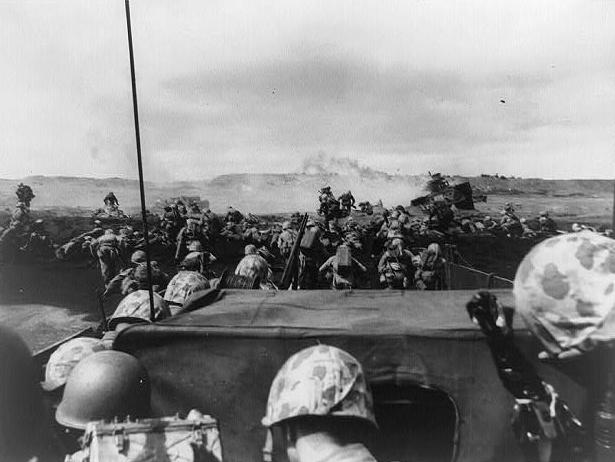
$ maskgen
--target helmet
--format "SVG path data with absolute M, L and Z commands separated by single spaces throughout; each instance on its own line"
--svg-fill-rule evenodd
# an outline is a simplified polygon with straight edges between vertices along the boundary
M 56 421 L 64 426 L 83 430 L 88 422 L 100 420 L 110 420 L 116 417 L 122 419 L 127 416 L 136 417 L 145 417 L 149 414 L 150 404 L 150 380 L 145 369 L 136 358 L 124 352 L 109 350 L 96 353 L 87 357 L 75 366 L 66 384 L 61 402 L 56 411 Z
M 530 329 L 541 341 L 550 353 L 555 355 L 570 349 L 585 351 L 592 348 L 598 342 L 606 342 L 615 339 L 615 241 L 590 231 L 583 231 L 579 233 L 558 235 L 538 244 L 525 256 L 516 273 L 513 292 L 516 308 Z
M 148 288 L 148 284 L 147 263 L 139 263 L 134 270 L 133 275 L 134 280 L 139 283 L 139 287 L 146 289 Z M 151 268 L 152 282 L 154 283 L 159 280 L 163 277 L 162 272 L 159 267 L 156 261 L 151 261 Z
M 306 222 L 306 226 L 307 228 L 316 226 L 316 222 L 312 219 L 311 218 Z
M 325 345 L 319 345 L 304 349 L 290 357 L 278 372 L 272 383 L 268 399 L 266 415 L 261 421 L 264 426 L 269 427 L 291 418 L 308 415 L 317 416 L 327 416 L 354 417 L 377 425 L 374 414 L 372 396 L 361 365 L 353 356 L 338 348 Z
M 105 350 L 105 346 L 101 340 L 87 337 L 78 337 L 70 340 L 63 344 L 56 350 L 51 355 L 45 369 L 45 380 L 41 385 L 45 391 L 52 391 L 60 387 L 65 384 L 69 375 L 75 366 L 84 358 L 96 352 Z
M 256 246 L 251 244 L 247 244 L 249 245 L 246 245 L 244 250 L 244 254 L 247 255 L 257 254 L 258 251 L 257 250 Z
M 191 252 L 199 252 L 203 251 L 203 248 L 201 242 L 197 241 L 191 241 L 188 246 L 188 251 Z
M 100 220 L 94 220 L 93 224 L 94 222 L 94 226 L 95 225 L 99 226 L 103 224 L 102 223 Z
M 283 221 L 282 228 L 284 230 L 286 230 L 291 228 L 291 224 L 290 221 L 285 221 L 284 223 Z
M 572 227 L 571 228 L 573 232 L 579 232 L 583 230 L 582 226 L 577 223 L 573 223 Z
M 145 263 L 147 258 L 146 252 L 142 250 L 138 250 L 134 252 L 133 253 L 131 257 L 131 262 L 136 265 L 141 263 Z
M 545 217 L 546 219 L 549 215 L 548 211 L 541 211 L 540 213 L 540 217 Z
M 150 314 L 149 291 L 141 289 L 131 293 L 122 299 L 109 321 L 109 329 L 114 329 L 119 323 L 127 323 L 132 324 L 137 323 L 150 322 Z M 154 321 L 158 321 L 170 317 L 171 314 L 165 300 L 158 294 L 154 293 L 154 305 L 155 317 Z
M 193 293 L 201 290 L 205 290 L 210 288 L 209 280 L 196 271 L 181 271 L 172 278 L 165 291 L 164 299 L 165 301 L 174 303 L 179 305 L 183 305 L 186 299 Z
M 396 219 L 398 218 L 400 214 L 399 211 L 395 210 L 390 214 L 390 216 L 392 219 Z
M 441 253 L 441 249 L 439 244 L 437 243 L 432 243 L 428 245 L 427 250 L 428 253 L 436 255 L 440 255 Z

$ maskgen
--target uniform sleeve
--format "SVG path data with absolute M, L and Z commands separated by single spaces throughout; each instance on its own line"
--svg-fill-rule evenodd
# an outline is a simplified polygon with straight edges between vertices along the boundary
M 325 271 L 331 267 L 332 267 L 335 256 L 333 256 L 328 259 L 325 262 L 319 269 L 319 272 L 321 272 Z
M 384 272 L 385 266 L 386 266 L 387 256 L 386 252 L 385 252 L 380 259 L 378 265 L 378 272 L 380 273 Z

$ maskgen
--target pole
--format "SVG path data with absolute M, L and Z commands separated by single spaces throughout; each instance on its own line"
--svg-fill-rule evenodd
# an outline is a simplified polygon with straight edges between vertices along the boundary
M 129 0 L 125 0 L 125 5 L 127 28 L 132 90 L 135 131 L 138 169 L 143 230 L 143 234 L 145 245 L 147 276 L 150 306 L 150 320 L 153 322 L 155 318 L 152 277 L 151 261 L 149 249 L 149 242 L 144 183 L 141 150 L 138 110 L 135 70 L 133 49 Z
M 615 183 L 614 181 L 613 190 L 614 194 L 613 199 L 613 212 L 611 228 L 612 232 L 615 233 Z M 613 237 L 615 237 L 614 235 Z

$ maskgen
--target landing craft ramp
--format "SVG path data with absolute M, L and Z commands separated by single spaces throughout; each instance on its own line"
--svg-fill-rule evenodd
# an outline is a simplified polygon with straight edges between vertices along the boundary
M 473 291 L 413 292 L 379 291 L 290 291 L 273 292 L 228 290 L 214 304 L 155 325 L 132 326 L 119 334 L 114 347 L 135 354 L 149 371 L 153 385 L 152 405 L 156 415 L 184 413 L 195 407 L 219 418 L 226 461 L 261 461 L 265 432 L 261 424 L 270 385 L 276 372 L 288 357 L 302 348 L 320 343 L 330 344 L 345 349 L 359 359 L 374 390 L 377 416 L 381 430 L 374 446 L 378 460 L 419 461 L 521 461 L 522 457 L 510 427 L 512 400 L 500 383 L 483 335 L 468 319 L 464 305 Z M 568 400 L 572 409 L 582 415 L 586 399 L 585 390 L 557 370 L 545 365 L 538 365 L 540 373 Z M 429 397 L 413 394 L 417 405 L 435 397 L 427 406 L 434 407 L 419 419 L 406 392 L 412 388 L 435 391 Z M 536 357 L 538 346 L 529 333 L 517 325 L 517 342 L 530 359 Z M 415 447 L 434 440 L 440 442 L 440 452 L 416 452 Z M 500 290 L 495 292 L 506 306 L 512 303 L 512 293 Z M 274 453 L 274 461 L 286 460 L 280 453 Z M 437 420 L 430 428 L 429 418 Z

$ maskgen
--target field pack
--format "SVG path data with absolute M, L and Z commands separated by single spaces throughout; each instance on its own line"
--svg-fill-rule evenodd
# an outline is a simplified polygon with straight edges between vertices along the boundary
M 309 254 L 315 250 L 319 236 L 318 231 L 313 229 L 309 229 L 305 231 L 300 243 L 300 248 L 303 253 Z
M 350 270 L 352 267 L 352 260 L 351 249 L 346 246 L 338 246 L 336 253 L 338 260 L 338 269 L 345 270 Z
M 87 425 L 84 436 L 83 449 L 75 454 L 66 457 L 65 462 L 156 462 L 160 461 L 171 462 L 222 462 L 222 452 L 217 421 L 211 417 L 194 410 L 189 413 L 188 418 L 170 417 L 143 419 L 136 421 L 92 422 Z

